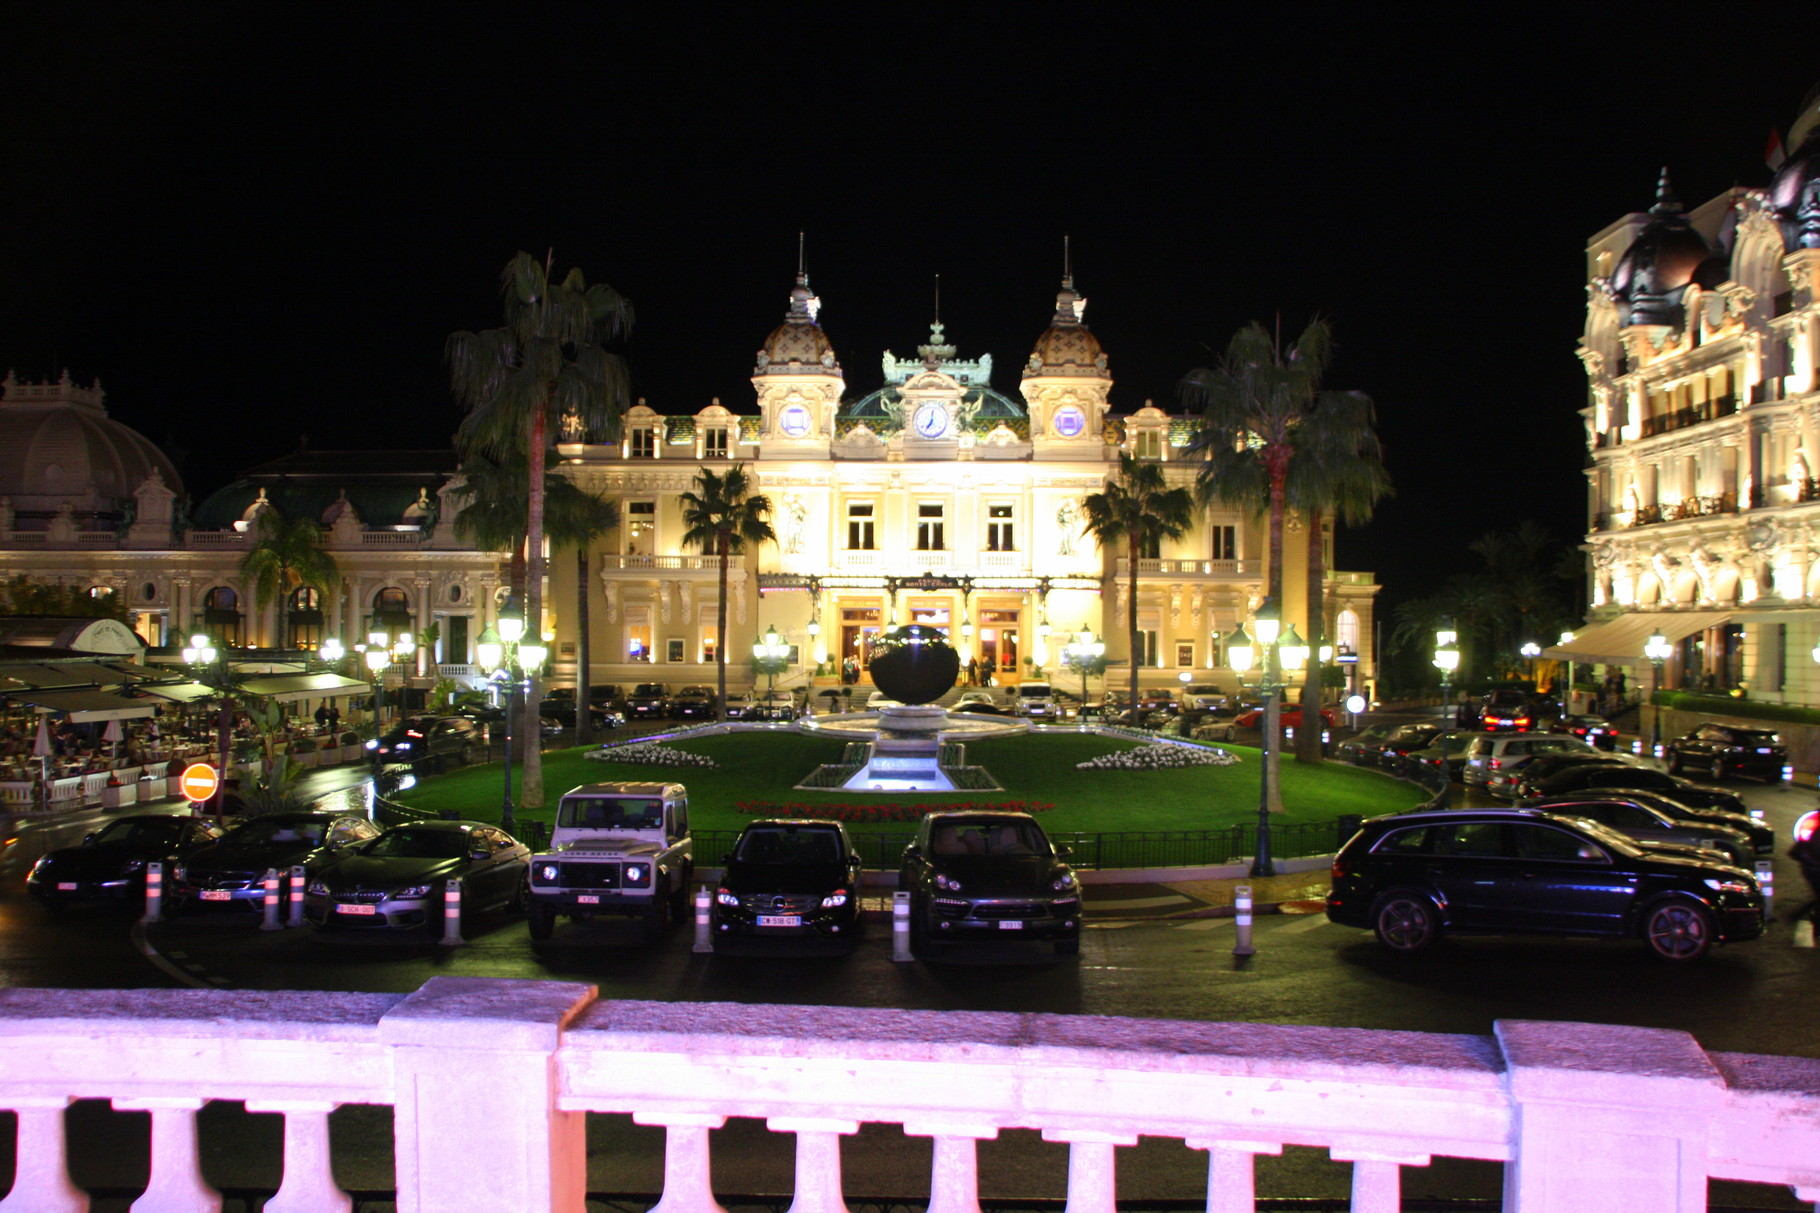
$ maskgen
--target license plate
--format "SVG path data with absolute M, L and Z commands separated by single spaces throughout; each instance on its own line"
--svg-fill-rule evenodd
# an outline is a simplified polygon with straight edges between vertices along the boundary
M 73 891 L 77 890 L 79 886 L 77 882 L 59 882 L 56 888 L 60 891 Z
M 759 915 L 756 923 L 760 927 L 799 927 L 803 924 L 800 916 L 792 915 Z
M 577 904 L 593 905 L 601 903 L 598 895 L 581 894 L 576 897 Z
M 371 916 L 377 913 L 377 906 L 361 904 L 341 904 L 336 907 L 338 913 L 346 914 Z
M 231 900 L 231 893 L 226 890 L 204 890 L 199 893 L 199 899 L 206 901 L 224 901 Z
M 1001 920 L 998 924 L 998 929 L 1003 930 L 1021 930 L 1025 924 L 1021 921 L 1017 920 Z

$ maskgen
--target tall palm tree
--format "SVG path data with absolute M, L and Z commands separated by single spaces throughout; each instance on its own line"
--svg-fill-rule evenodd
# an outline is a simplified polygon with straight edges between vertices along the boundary
M 1135 712 L 1138 700 L 1139 668 L 1138 570 L 1143 551 L 1165 538 L 1178 539 L 1191 528 L 1194 518 L 1194 500 L 1187 488 L 1168 488 L 1161 463 L 1139 460 L 1121 451 L 1119 471 L 1102 492 L 1090 494 L 1084 499 L 1085 528 L 1104 549 L 1123 543 L 1128 557 L 1128 594 L 1127 598 L 1130 708 Z
M 268 508 L 258 512 L 253 540 L 239 562 L 239 571 L 251 591 L 256 605 L 261 608 L 274 601 L 279 602 L 279 646 L 288 649 L 290 638 L 290 614 L 287 600 L 292 591 L 303 585 L 315 588 L 325 599 L 336 591 L 341 575 L 335 558 L 322 548 L 323 529 L 311 518 L 284 519 L 276 509 Z
M 718 703 L 723 711 L 726 701 L 726 650 L 729 555 L 743 553 L 748 545 L 776 541 L 776 535 L 767 517 L 772 510 L 768 497 L 751 492 L 752 483 L 743 464 L 734 464 L 722 475 L 702 466 L 694 478 L 695 490 L 682 492 L 683 519 L 687 528 L 681 540 L 683 545 L 714 552 L 719 561 L 719 598 L 717 606 L 716 653 Z
M 592 494 L 565 480 L 571 491 L 552 491 L 549 500 L 549 532 L 554 546 L 573 546 L 576 554 L 576 588 L 577 668 L 575 744 L 584 747 L 592 742 L 591 703 L 591 655 L 589 597 L 590 564 L 589 547 L 600 535 L 619 526 L 620 516 L 616 503 Z
M 631 304 L 605 283 L 588 284 L 578 268 L 555 282 L 550 257 L 541 262 L 520 251 L 501 273 L 505 323 L 500 328 L 451 334 L 444 347 L 453 392 L 466 413 L 456 435 L 464 447 L 502 461 L 521 455 L 526 461 L 527 500 L 525 602 L 526 627 L 534 634 L 541 630 L 546 464 L 553 436 L 569 425 L 597 441 L 616 439 L 629 390 L 625 364 L 599 344 L 631 327 Z M 541 754 L 535 745 L 527 747 L 522 802 L 529 808 L 543 804 Z

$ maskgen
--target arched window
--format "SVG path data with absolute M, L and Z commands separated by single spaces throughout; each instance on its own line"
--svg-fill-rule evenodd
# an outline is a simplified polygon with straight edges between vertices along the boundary
M 1335 644 L 1337 649 L 1349 649 L 1355 654 L 1360 653 L 1360 621 L 1356 612 L 1349 609 L 1339 612 L 1336 618 L 1335 629 Z
M 409 599 L 404 590 L 394 587 L 388 587 L 377 592 L 372 600 L 374 629 L 386 631 L 394 635 L 415 631 Z
M 203 600 L 203 614 L 207 630 L 217 636 L 226 647 L 243 647 L 242 632 L 242 620 L 238 593 L 229 586 L 216 586 L 207 591 Z
M 291 648 L 313 650 L 319 647 L 324 635 L 324 622 L 320 592 L 313 586 L 301 586 L 293 590 L 288 601 L 288 643 Z

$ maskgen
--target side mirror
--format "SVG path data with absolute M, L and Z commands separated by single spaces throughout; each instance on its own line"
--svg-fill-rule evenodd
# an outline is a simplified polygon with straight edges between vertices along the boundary
M 920 860 L 921 856 L 920 848 L 916 844 L 911 844 L 905 847 L 902 857 L 906 860 Z
M 733 855 L 731 851 L 722 856 L 720 862 L 723 867 L 729 864 L 733 861 Z
M 1055 852 L 1058 858 L 1065 860 L 1072 858 L 1072 849 L 1070 845 L 1063 844 L 1055 846 Z

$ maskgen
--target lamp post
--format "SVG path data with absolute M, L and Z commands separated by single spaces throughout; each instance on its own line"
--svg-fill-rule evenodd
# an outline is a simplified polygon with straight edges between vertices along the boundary
M 775 676 L 788 656 L 789 646 L 782 641 L 773 625 L 769 625 L 763 639 L 752 646 L 752 652 L 759 669 L 768 675 L 767 700 L 775 689 Z
M 1105 652 L 1105 644 L 1084 624 L 1070 642 L 1063 646 L 1063 658 L 1065 663 L 1075 666 L 1082 676 L 1082 708 L 1086 706 L 1088 690 L 1088 671 Z
M 1241 626 L 1228 642 L 1228 662 L 1240 677 L 1251 668 L 1257 655 L 1253 641 L 1264 651 L 1261 678 L 1255 685 L 1264 697 L 1264 726 L 1255 855 L 1249 874 L 1255 877 L 1276 875 L 1271 852 L 1271 830 L 1269 818 L 1277 792 L 1275 764 L 1280 723 L 1279 693 L 1287 687 L 1282 674 L 1300 669 L 1306 663 L 1310 650 L 1291 626 L 1285 633 L 1275 604 L 1267 601 L 1253 616 L 1251 635 Z
M 1673 653 L 1672 645 L 1659 629 L 1649 637 L 1644 647 L 1644 654 L 1652 666 L 1651 709 L 1651 755 L 1659 757 L 1661 752 L 1660 733 L 1660 713 L 1655 701 L 1660 688 L 1661 672 L 1664 664 Z
M 1455 634 L 1451 628 L 1443 628 L 1436 631 L 1436 646 L 1431 663 L 1440 671 L 1443 705 L 1450 705 L 1450 684 L 1453 673 L 1459 668 L 1460 652 L 1455 641 Z M 1444 809 L 1449 808 L 1450 796 L 1450 783 L 1445 756 L 1445 743 L 1442 743 L 1443 759 L 1440 767 L 1441 781 L 1437 807 Z
M 384 714 L 384 670 L 394 663 L 408 660 L 414 655 L 416 648 L 415 638 L 407 631 L 394 636 L 381 628 L 376 628 L 367 634 L 366 644 L 362 647 L 364 662 L 373 678 L 375 697 L 375 726 L 383 726 Z
M 218 723 L 218 758 L 219 784 L 214 800 L 215 816 L 222 817 L 229 765 L 233 710 L 233 701 L 228 693 L 230 689 L 225 650 L 213 644 L 210 637 L 198 631 L 190 637 L 190 644 L 183 649 L 182 656 L 185 663 L 206 669 L 212 667 L 207 676 L 209 684 L 219 691 L 222 700 Z M 199 672 L 199 680 L 205 676 Z
M 525 670 L 540 668 L 547 655 L 547 648 L 540 642 L 524 643 L 525 620 L 515 598 L 510 598 L 500 607 L 495 624 L 484 629 L 477 643 L 477 655 L 482 666 L 487 669 L 492 680 L 505 685 L 508 702 L 505 724 L 504 782 L 500 827 L 510 834 L 516 827 L 512 791 L 512 724 L 518 708 Z M 587 710 L 586 705 L 578 705 L 579 710 Z

